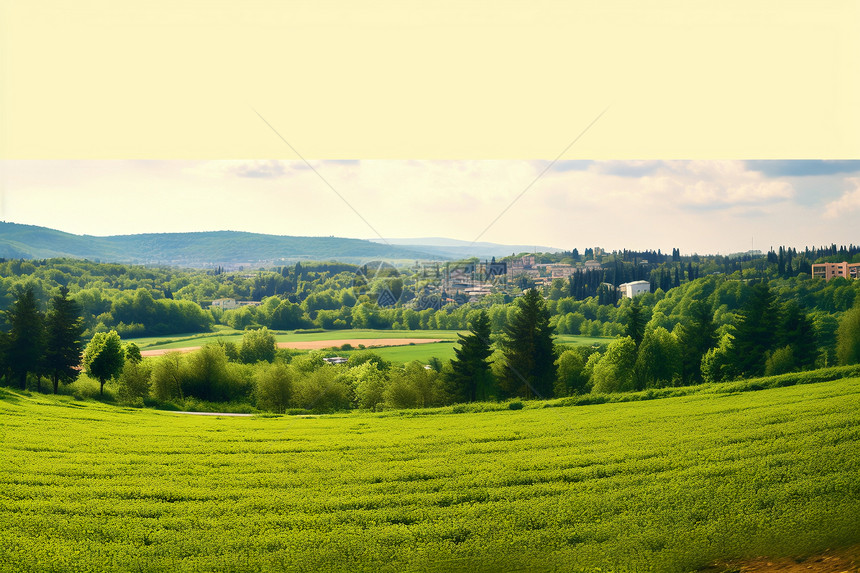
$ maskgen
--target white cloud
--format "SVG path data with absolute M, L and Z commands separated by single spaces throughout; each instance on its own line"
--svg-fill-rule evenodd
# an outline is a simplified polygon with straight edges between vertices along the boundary
M 769 179 L 760 173 L 747 170 L 741 161 L 691 161 L 689 162 L 671 162 L 670 169 L 664 169 L 659 174 L 641 178 L 645 190 L 656 192 L 664 200 L 673 200 L 681 206 L 696 208 L 726 208 L 773 203 L 789 199 L 794 196 L 794 190 L 789 182 L 773 179 Z
M 846 192 L 838 199 L 828 203 L 825 207 L 824 215 L 828 218 L 837 218 L 850 212 L 860 209 L 860 178 L 849 178 L 846 180 L 856 187 L 852 190 Z
M 540 244 L 561 247 L 656 248 L 706 252 L 747 250 L 753 237 L 756 247 L 855 242 L 856 232 L 847 219 L 831 220 L 810 219 L 807 199 L 796 193 L 791 181 L 748 169 L 739 161 L 596 162 L 569 169 L 550 170 L 526 190 L 547 165 L 547 161 L 310 161 L 335 192 L 300 160 L 235 161 L 74 161 L 0 162 L 5 172 L 5 194 L 0 198 L 6 220 L 52 227 L 80 234 L 115 234 L 218 230 L 227 229 L 286 235 L 361 237 L 402 237 L 439 236 L 472 240 L 489 227 L 481 240 L 505 243 Z M 820 183 L 830 200 L 826 211 L 832 215 L 860 207 L 860 178 L 831 177 Z M 521 194 L 512 207 L 499 216 Z

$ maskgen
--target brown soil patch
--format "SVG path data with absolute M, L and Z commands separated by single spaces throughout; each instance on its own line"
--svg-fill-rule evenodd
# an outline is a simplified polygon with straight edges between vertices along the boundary
M 334 347 L 339 348 L 345 344 L 349 344 L 354 348 L 358 348 L 358 345 L 363 345 L 367 348 L 375 347 L 396 346 L 441 342 L 444 339 L 406 338 L 383 338 L 379 339 L 348 339 L 309 341 L 283 342 L 277 344 L 278 348 L 287 348 L 307 350 L 314 350 L 330 348 Z
M 860 545 L 839 549 L 829 549 L 819 554 L 805 557 L 772 559 L 763 557 L 745 560 L 734 560 L 723 562 L 719 562 L 712 566 L 702 570 L 702 573 L 854 573 L 860 572 Z
M 142 350 L 141 353 L 141 357 L 150 357 L 161 356 L 170 352 L 179 352 L 184 353 L 191 352 L 197 350 L 201 348 L 200 346 L 193 346 L 195 347 L 173 348 Z

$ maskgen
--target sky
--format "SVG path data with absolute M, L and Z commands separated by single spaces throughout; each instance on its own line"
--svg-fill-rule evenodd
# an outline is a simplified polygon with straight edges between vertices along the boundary
M 0 220 L 48 227 L 72 233 L 97 235 L 232 230 L 284 235 L 362 238 L 408 238 L 437 237 L 573 249 L 598 246 L 608 249 L 680 249 L 683 254 L 731 253 L 782 245 L 798 247 L 860 242 L 860 161 L 787 160 L 783 161 L 692 161 L 396 160 L 234 160 L 197 161 L 183 160 L 0 160 Z

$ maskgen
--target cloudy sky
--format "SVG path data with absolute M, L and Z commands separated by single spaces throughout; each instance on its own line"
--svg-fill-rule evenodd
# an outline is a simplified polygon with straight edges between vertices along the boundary
M 207 161 L 6 161 L 0 161 L 0 220 L 45 226 L 73 233 L 96 235 L 224 230 L 236 230 L 286 235 L 368 238 L 443 237 L 514 244 L 533 244 L 565 248 L 599 246 L 609 249 L 680 249 L 684 253 L 725 253 L 782 246 L 860 243 L 860 161 L 558 161 L 330 161 Z

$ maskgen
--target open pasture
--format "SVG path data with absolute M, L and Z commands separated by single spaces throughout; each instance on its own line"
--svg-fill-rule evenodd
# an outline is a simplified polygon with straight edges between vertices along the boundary
M 271 331 L 274 335 L 277 343 L 310 342 L 349 340 L 355 340 L 357 345 L 363 339 L 429 339 L 456 340 L 458 332 L 466 333 L 466 331 L 446 330 L 383 330 L 347 329 L 316 332 L 305 332 Z M 142 350 L 155 349 L 173 349 L 200 346 L 204 344 L 222 341 L 240 344 L 245 331 L 230 329 L 221 329 L 216 332 L 183 336 L 179 335 L 133 339 L 127 339 L 128 342 L 135 342 Z
M 5 392 L 0 405 L 0 571 L 277 571 L 500 571 L 692 571 L 715 561 L 756 556 L 799 556 L 860 540 L 860 379 L 852 379 L 728 395 L 701 394 L 651 401 L 562 408 L 542 408 L 459 414 L 396 412 L 305 417 L 218 418 L 121 408 L 94 402 Z

